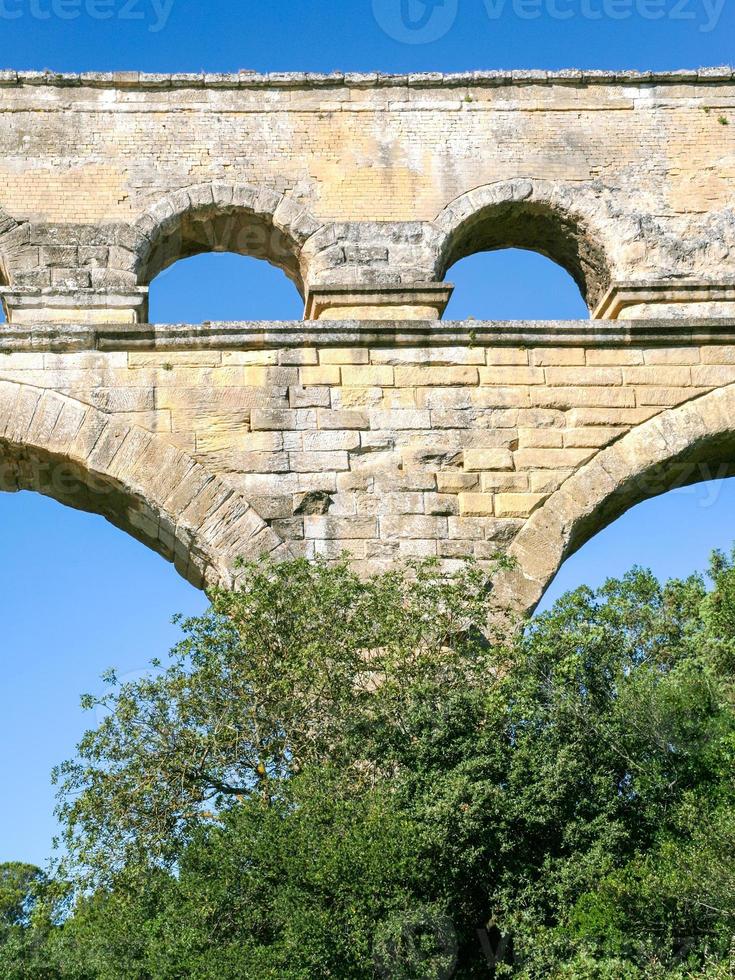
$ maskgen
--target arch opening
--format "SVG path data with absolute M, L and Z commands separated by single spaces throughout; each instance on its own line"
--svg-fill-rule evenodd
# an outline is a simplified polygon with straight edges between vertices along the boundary
M 33 490 L 76 509 L 98 514 L 174 563 L 180 574 L 199 589 L 218 584 L 231 585 L 237 581 L 236 563 L 239 558 L 256 559 L 262 555 L 285 550 L 286 546 L 239 492 L 188 454 L 147 430 L 115 421 L 102 412 L 74 399 L 18 382 L 0 382 L 0 491 Z
M 304 279 L 300 263 L 302 246 L 320 225 L 304 207 L 288 197 L 266 188 L 247 185 L 201 184 L 180 190 L 159 202 L 139 218 L 134 227 L 139 237 L 136 271 L 139 285 L 147 285 L 160 273 L 177 261 L 205 253 L 228 252 L 263 260 L 282 270 L 293 282 L 303 299 Z
M 0 438 L 0 492 L 14 492 L 26 491 L 38 493 L 72 509 L 100 516 L 170 561 L 175 558 L 175 542 L 158 533 L 160 517 L 152 506 L 141 497 L 130 493 L 120 482 L 105 474 L 91 472 L 76 460 L 35 447 L 12 443 Z M 195 578 L 194 584 L 201 588 L 202 582 Z
M 303 291 L 295 246 L 291 239 L 262 216 L 255 215 L 242 208 L 222 208 L 213 206 L 185 213 L 164 228 L 153 244 L 141 271 L 141 280 L 145 285 L 176 261 L 209 252 L 228 252 L 263 260 L 279 268 Z
M 151 284 L 149 298 L 150 319 L 157 323 L 175 322 L 198 323 L 203 321 L 282 320 L 300 319 L 303 313 L 303 303 L 292 281 L 284 276 L 281 270 L 261 260 L 229 252 L 223 253 L 201 254 L 176 261 L 157 276 Z
M 474 319 L 489 320 L 511 320 L 578 319 L 587 317 L 589 312 L 577 285 L 563 267 L 541 254 L 526 249 L 506 248 L 485 252 L 477 252 L 460 259 L 447 273 L 455 287 L 443 319 L 454 320 Z
M 660 580 L 685 577 L 706 567 L 711 553 L 716 549 L 728 551 L 735 541 L 735 477 L 725 475 L 727 468 L 707 464 L 700 467 L 701 479 L 668 490 L 635 504 L 594 533 L 563 561 L 541 599 L 537 611 L 545 611 L 564 593 L 583 585 L 597 589 L 609 578 L 620 578 L 635 565 L 650 568 Z

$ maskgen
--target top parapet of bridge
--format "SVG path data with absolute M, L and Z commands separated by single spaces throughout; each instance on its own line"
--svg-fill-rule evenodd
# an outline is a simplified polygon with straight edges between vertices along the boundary
M 340 87 L 355 88 L 385 88 L 396 87 L 425 88 L 488 87 L 527 84 L 571 85 L 612 84 L 636 85 L 727 82 L 735 80 L 735 69 L 731 65 L 662 71 L 561 69 L 553 71 L 531 69 L 511 70 L 484 70 L 452 73 L 430 72 L 409 74 L 336 72 L 327 73 L 242 71 L 229 73 L 148 73 L 136 71 L 60 73 L 47 70 L 41 71 L 0 70 L 0 87 L 20 86 L 87 87 L 136 89 L 203 88 L 235 89 L 274 88 L 291 89 Z

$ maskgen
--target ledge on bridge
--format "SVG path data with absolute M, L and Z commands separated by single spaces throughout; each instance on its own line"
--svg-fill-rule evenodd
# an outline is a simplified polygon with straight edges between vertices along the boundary
M 735 318 L 651 318 L 631 320 L 510 320 L 474 321 L 357 320 L 204 322 L 200 324 L 98 324 L 42 322 L 32 325 L 5 324 L 0 327 L 0 352 L 28 351 L 203 350 L 257 350 L 308 347 L 382 347 L 501 346 L 524 347 L 551 345 L 560 346 L 676 345 L 706 343 L 731 344 L 735 338 Z

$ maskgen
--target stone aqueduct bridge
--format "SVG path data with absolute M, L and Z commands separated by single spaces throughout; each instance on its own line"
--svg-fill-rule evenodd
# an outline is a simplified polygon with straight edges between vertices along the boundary
M 658 75 L 526 72 L 407 76 L 188 75 L 0 73 L 0 272 L 8 323 L 0 327 L 0 437 L 3 489 L 31 488 L 105 516 L 165 555 L 196 585 L 233 579 L 235 557 L 352 554 L 357 567 L 377 570 L 401 556 L 437 555 L 449 565 L 468 554 L 485 561 L 501 547 L 518 557 L 518 567 L 500 586 L 505 602 L 531 607 L 565 556 L 632 503 L 684 481 L 735 471 L 735 84 L 730 68 Z M 305 297 L 304 322 L 148 326 L 147 291 L 152 278 L 177 259 L 211 249 L 258 256 L 282 268 Z M 577 322 L 444 322 L 447 268 L 466 254 L 508 246 L 532 248 L 569 270 L 590 307 L 591 319 Z

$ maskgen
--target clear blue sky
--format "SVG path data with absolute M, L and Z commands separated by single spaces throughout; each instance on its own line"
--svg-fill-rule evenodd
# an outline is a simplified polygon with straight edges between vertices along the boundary
M 189 71 L 262 70 L 463 70 L 484 68 L 563 67 L 660 69 L 734 61 L 735 4 L 721 0 L 442 0 L 404 0 L 411 28 L 401 18 L 401 0 L 250 2 L 235 0 L 0 0 L 0 29 L 4 67 L 20 69 Z M 163 653 L 177 637 L 169 618 L 175 611 L 196 612 L 204 608 L 204 598 L 179 578 L 170 565 L 99 518 L 75 512 L 32 494 L 0 496 L 0 607 L 3 618 L 0 697 L 0 780 L 5 805 L 0 808 L 0 859 L 46 860 L 54 828 L 49 770 L 69 754 L 90 719 L 78 707 L 80 692 L 100 690 L 99 674 L 112 665 L 123 675 L 140 672 L 152 656 Z M 735 486 L 729 481 L 670 494 L 635 508 L 586 546 L 564 566 L 552 588 L 553 594 L 584 581 L 593 584 L 638 562 L 651 565 L 659 575 L 682 574 L 703 564 L 710 549 L 733 538 Z M 279 272 L 252 260 L 218 254 L 178 264 L 158 279 L 153 288 L 151 316 L 158 321 L 299 317 L 302 310 L 295 289 Z M 549 262 L 529 253 L 497 253 L 468 259 L 450 271 L 457 288 L 448 317 L 575 317 L 586 313 L 570 277 Z

